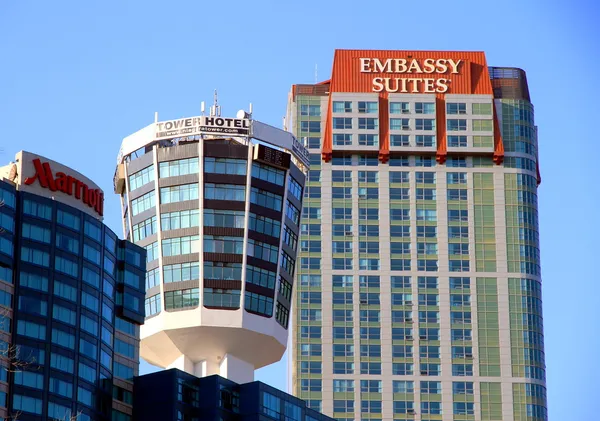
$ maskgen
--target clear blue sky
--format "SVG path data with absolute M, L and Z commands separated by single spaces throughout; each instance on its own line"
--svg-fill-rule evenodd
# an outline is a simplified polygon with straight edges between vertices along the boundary
M 554 420 L 599 419 L 595 404 L 599 374 L 600 323 L 597 284 L 600 279 L 595 268 L 600 211 L 596 178 L 598 130 L 592 126 L 599 122 L 597 99 L 600 41 L 599 8 L 592 0 L 563 2 L 534 0 L 413 2 L 368 0 L 356 8 L 346 1 L 265 1 L 239 2 L 109 0 L 101 1 L 0 1 L 0 149 L 0 163 L 12 159 L 19 149 L 33 151 L 76 168 L 100 184 L 107 194 L 106 223 L 121 233 L 118 198 L 111 194 L 115 160 L 122 138 L 152 122 L 156 110 L 162 119 L 198 115 L 201 100 L 211 101 L 213 89 L 217 87 L 224 114 L 231 114 L 253 102 L 255 118 L 279 126 L 286 107 L 287 94 L 292 83 L 313 83 L 316 63 L 320 80 L 329 79 L 334 48 L 453 50 L 485 50 L 489 65 L 520 67 L 527 71 L 532 100 L 535 105 L 543 182 L 539 191 L 548 385 L 550 418 Z M 258 371 L 257 378 L 284 390 L 286 365 L 282 362 Z

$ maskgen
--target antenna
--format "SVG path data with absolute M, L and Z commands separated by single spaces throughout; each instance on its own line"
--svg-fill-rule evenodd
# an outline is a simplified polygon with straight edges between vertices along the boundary
M 201 113 L 203 117 L 205 113 L 205 103 L 203 100 L 201 103 Z
M 154 120 L 156 120 L 153 122 L 157 123 L 158 121 L 158 112 L 155 112 L 155 116 Z
M 221 113 L 221 108 L 218 104 L 218 94 L 216 88 L 214 91 L 214 105 L 210 107 L 210 115 L 212 116 L 216 116 L 220 117 Z
M 251 102 L 249 105 L 249 114 L 251 118 L 253 111 L 253 105 Z

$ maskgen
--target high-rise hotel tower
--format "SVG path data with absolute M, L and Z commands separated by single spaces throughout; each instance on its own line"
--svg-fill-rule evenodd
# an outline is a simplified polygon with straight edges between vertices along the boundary
M 123 140 L 115 178 L 115 191 L 121 195 L 124 235 L 147 250 L 146 297 L 146 318 L 141 330 L 141 358 L 161 367 L 177 368 L 200 377 L 217 374 L 239 383 L 252 382 L 255 369 L 278 361 L 286 350 L 289 318 L 305 173 L 308 166 L 308 152 L 291 134 L 249 118 L 248 114 L 240 110 L 239 118 L 221 118 L 217 106 L 211 108 L 211 115 L 153 123 Z
M 537 205 L 538 170 L 537 133 L 524 70 L 513 68 L 489 68 L 482 52 L 375 51 L 337 50 L 335 54 L 331 79 L 314 85 L 294 85 L 289 97 L 287 126 L 309 148 L 311 165 L 307 180 L 301 229 L 291 366 L 294 393 L 315 408 L 339 420 L 547 420 Z

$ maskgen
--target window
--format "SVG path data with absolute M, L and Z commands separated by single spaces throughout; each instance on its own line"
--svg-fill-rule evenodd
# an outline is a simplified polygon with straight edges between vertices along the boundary
M 199 251 L 199 236 L 176 237 L 163 240 L 162 244 L 163 250 L 163 256 L 172 256 L 185 254 L 196 253 Z M 205 236 L 204 244 L 204 252 L 215 252 L 211 247 L 213 243 L 210 241 L 214 237 L 210 236 Z M 224 239 L 234 239 L 237 237 L 221 237 Z M 239 252 L 241 255 L 241 246 Z
M 226 308 L 239 308 L 240 302 L 240 290 L 229 290 L 206 288 L 205 286 L 203 294 L 203 304 L 205 307 Z
M 130 175 L 129 178 L 129 190 L 132 191 L 154 180 L 154 166 L 150 166 L 145 168 L 137 172 Z
M 378 104 L 377 102 L 373 102 L 359 101 L 358 104 L 358 112 L 361 113 L 377 113 L 378 111 Z
M 435 119 L 416 119 L 415 122 L 415 130 L 435 130 Z
M 195 158 L 190 158 L 172 161 L 162 162 L 159 163 L 159 177 L 162 178 L 185 175 L 190 174 L 197 174 L 199 171 L 199 160 L 196 156 Z
M 52 328 L 52 343 L 70 349 L 74 349 L 75 345 L 75 336 L 67 332 L 57 329 Z M 88 354 L 91 355 L 93 354 Z
M 241 280 L 241 264 L 237 263 L 231 263 L 204 261 L 204 279 L 229 280 Z M 189 267 L 189 276 L 193 279 L 195 277 L 199 277 L 197 263 L 191 263 Z M 186 264 L 182 264 L 182 280 L 187 280 L 186 277 L 188 276 Z M 178 274 L 175 272 L 178 270 L 177 265 L 173 265 L 172 282 L 176 282 Z M 166 273 L 164 277 L 168 277 Z
M 291 249 L 295 251 L 296 249 L 298 236 L 287 226 L 285 226 L 284 231 L 283 239 L 284 243 L 288 245 Z M 279 235 L 272 235 L 276 237 Z
M 421 363 L 420 366 L 420 374 L 426 376 L 424 375 L 431 376 L 437 376 L 441 375 L 441 368 L 440 364 L 425 363 Z
M 81 316 L 80 323 L 80 327 L 85 331 L 93 335 L 98 335 L 98 322 L 82 314 Z
M 321 132 L 321 122 L 319 121 L 300 121 L 300 131 L 303 132 L 313 133 L 317 133 Z
M 419 200 L 426 200 L 431 201 L 436 200 L 436 190 L 432 188 L 417 188 L 416 191 L 416 199 Z
M 481 120 L 474 119 L 472 122 L 473 127 L 473 131 L 492 131 L 493 129 L 493 122 L 491 119 Z
M 467 141 L 467 136 L 460 135 L 452 135 L 448 136 L 448 147 L 466 147 L 468 146 Z
M 158 295 L 155 295 L 145 299 L 145 313 L 146 317 L 153 316 L 151 315 L 157 314 L 162 310 L 161 305 L 161 298 L 160 294 L 156 294 Z
M 246 291 L 245 296 L 245 309 L 250 312 L 255 313 L 269 317 L 273 316 L 272 315 L 273 309 L 273 298 Z
M 415 104 L 415 113 L 418 114 L 434 114 L 435 112 L 435 103 L 431 103 L 417 102 Z
M 20 411 L 42 415 L 42 405 L 43 401 L 32 397 L 15 394 L 13 397 L 13 410 Z
M 351 145 L 352 143 L 352 134 L 348 134 L 334 133 L 333 136 L 333 145 L 336 146 L 342 146 Z
M 440 358 L 440 347 L 438 346 L 421 345 L 419 348 L 419 357 L 422 358 Z
M 239 185 L 225 184 L 221 184 L 205 183 L 205 199 L 214 200 L 239 201 L 245 201 L 245 186 Z
M 415 135 L 416 142 L 416 146 L 419 147 L 434 147 L 436 144 L 435 136 L 431 135 L 417 135 L 416 137 Z M 426 165 L 429 166 L 434 166 L 432 165 Z
M 390 130 L 410 130 L 410 119 L 406 118 L 390 118 Z
M 11 191 L 7 190 L 3 188 L 0 188 L 0 202 L 4 204 L 3 205 L 14 209 L 15 208 L 16 200 L 15 194 Z M 24 202 L 34 203 L 37 204 L 37 203 L 26 200 Z M 31 208 L 29 208 L 29 212 L 26 213 L 31 214 Z M 48 217 L 44 219 L 50 219 L 50 215 L 47 215 L 49 216 Z
M 379 146 L 378 135 L 374 134 L 359 134 L 359 145 L 364 146 Z
M 45 340 L 46 336 L 46 326 L 22 320 L 17 321 L 17 334 L 29 337 L 36 339 Z
M 73 373 L 74 369 L 74 360 L 65 356 L 55 353 L 51 353 L 51 359 L 50 366 L 55 369 L 69 373 Z
M 392 366 L 392 374 L 395 375 L 412 375 L 413 373 L 413 364 L 411 363 L 393 363 Z
M 390 114 L 409 114 L 410 112 L 410 106 L 408 102 L 390 102 Z
M 447 111 L 446 109 L 447 114 L 453 114 L 451 115 L 462 114 L 466 114 L 466 104 L 464 103 L 447 103 Z
M 252 165 L 252 177 L 272 183 L 280 186 L 284 186 L 285 176 L 285 171 L 263 164 L 255 162 Z
M 372 130 L 378 129 L 378 118 L 358 118 L 358 129 L 363 130 L 363 129 Z
M 199 212 L 198 208 L 193 210 L 189 210 L 167 213 L 161 214 L 161 229 L 164 231 L 183 228 L 187 228 L 199 226 Z M 206 208 L 204 222 L 205 226 L 214 226 L 209 224 L 215 221 L 206 215 L 213 211 Z M 153 217 L 152 224 L 156 223 L 155 217 Z M 232 224 L 227 226 L 236 227 L 238 226 Z M 134 229 L 134 239 L 135 237 L 135 227 Z M 225 213 L 229 211 L 221 211 Z
M 47 302 L 36 297 L 33 297 L 21 295 L 18 301 L 18 309 L 24 312 L 41 316 L 47 316 Z M 2 304 L 10 306 L 10 295 L 8 295 L 8 303 L 4 303 Z
M 179 309 L 189 307 L 197 307 L 199 303 L 199 288 L 190 289 L 171 291 L 167 291 L 164 293 L 165 299 L 165 309 L 168 310 Z
M 424 414 L 441 414 L 442 412 L 442 403 L 440 402 L 421 402 L 421 413 Z
M 474 390 L 473 386 L 473 382 L 453 382 L 453 394 L 460 394 L 473 395 Z
M 49 244 L 51 241 L 51 233 L 50 229 L 43 227 L 23 222 L 22 227 L 22 236 L 29 239 L 40 242 Z
M 89 309 L 94 312 L 98 312 L 99 308 L 99 302 L 98 298 L 95 297 L 83 291 L 82 290 L 81 297 L 81 304 L 85 307 Z
M 352 111 L 352 102 L 350 101 L 333 101 L 332 107 L 334 113 L 351 113 Z
M 27 247 L 21 246 L 21 260 L 29 263 L 41 266 L 48 267 L 49 265 L 49 253 L 44 251 Z
M 474 415 L 474 403 L 470 402 L 454 402 L 453 405 L 453 414 L 458 415 Z
M 448 119 L 447 122 L 447 130 L 450 131 L 463 131 L 467 130 L 467 120 L 465 119 Z
M 394 380 L 393 383 L 393 393 L 414 393 L 414 382 L 412 381 L 408 381 Z
M 304 194 L 306 198 L 318 199 L 321 198 L 321 187 L 317 186 L 307 186 L 307 187 Z M 334 186 L 333 190 L 336 191 L 336 189 Z
M 352 129 L 352 118 L 338 117 L 333 117 L 333 128 L 334 130 L 341 129 Z
M 320 148 L 321 144 L 321 139 L 318 137 L 308 137 L 307 140 L 307 146 L 309 149 L 316 148 Z
M 278 254 L 279 250 L 277 246 L 272 245 L 254 240 L 249 239 L 247 243 L 247 255 L 270 262 L 276 264 L 278 259 Z M 243 241 L 239 241 L 240 254 L 243 247 Z M 234 251 L 223 251 L 221 252 L 230 253 Z M 239 254 L 236 249 L 236 254 Z M 240 240 L 244 240 L 241 237 Z
M 285 251 L 281 251 L 281 267 L 289 274 L 293 276 L 294 275 L 295 263 L 294 259 L 289 256 Z M 310 269 L 320 269 L 320 258 L 309 258 L 305 261 L 308 261 L 305 268 L 303 264 L 303 268 Z
M 163 268 L 164 283 L 168 283 L 186 281 L 199 279 L 199 266 L 198 262 L 190 262 L 181 264 L 165 265 Z M 212 279 L 211 277 L 206 279 Z M 221 279 L 226 279 L 224 278 L 218 278 Z M 156 277 L 158 278 L 158 273 Z
M 186 185 L 181 185 L 169 187 L 162 187 L 160 190 L 161 203 L 165 204 L 169 203 L 173 203 L 190 200 L 194 200 L 198 199 L 199 195 L 199 189 L 197 184 L 184 184 Z
M 134 373 L 134 369 L 133 367 L 129 367 L 115 361 L 113 365 L 113 370 L 115 377 L 118 377 L 126 379 L 133 379 Z
M 278 323 L 286 329 L 287 329 L 288 325 L 289 317 L 289 310 L 283 305 L 279 302 L 278 303 L 277 301 L 275 318 Z
M 300 115 L 305 116 L 320 116 L 321 114 L 320 105 L 305 104 L 301 104 L 300 109 Z
M 29 371 L 14 371 L 14 384 L 21 385 L 42 390 L 44 386 L 43 387 L 44 378 L 43 374 L 33 372 Z M 52 389 L 51 392 L 55 392 Z M 49 385 L 52 386 L 52 383 Z
M 252 186 L 250 202 L 260 206 L 278 211 L 281 211 L 282 203 L 282 198 L 280 195 L 269 192 L 253 187 Z
M 472 106 L 472 114 L 477 115 L 492 115 L 492 104 L 490 103 L 473 103 Z
M 151 191 L 131 201 L 131 207 L 132 217 L 142 212 L 155 207 L 155 192 Z
M 416 157 L 415 158 L 415 166 L 420 167 L 431 167 L 435 166 L 435 160 L 433 157 L 425 156 L 418 156 Z
M 391 135 L 390 136 L 390 140 L 391 146 L 405 147 L 410 146 L 409 137 L 409 135 L 399 135 L 393 134 Z
M 247 161 L 244 159 L 222 158 L 204 157 L 204 172 L 207 173 L 227 174 L 238 175 L 246 175 L 247 167 Z
M 452 375 L 455 376 L 473 376 L 473 365 L 471 364 L 452 364 Z
M 446 163 L 447 168 L 448 167 L 467 167 L 466 160 L 466 158 L 462 157 L 449 157 Z

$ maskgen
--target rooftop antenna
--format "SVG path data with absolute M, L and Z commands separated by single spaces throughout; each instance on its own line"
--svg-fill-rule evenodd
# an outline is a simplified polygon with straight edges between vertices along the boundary
M 251 103 L 249 103 L 249 117 L 252 118 L 253 110 L 253 104 Z
M 154 121 L 156 124 L 158 121 L 158 112 L 155 112 L 155 116 Z
M 205 114 L 205 103 L 203 100 L 201 103 L 201 115 L 204 116 Z
M 221 113 L 221 108 L 218 104 L 218 94 L 216 88 L 214 91 L 214 105 L 210 107 L 210 116 L 215 116 L 220 117 Z

